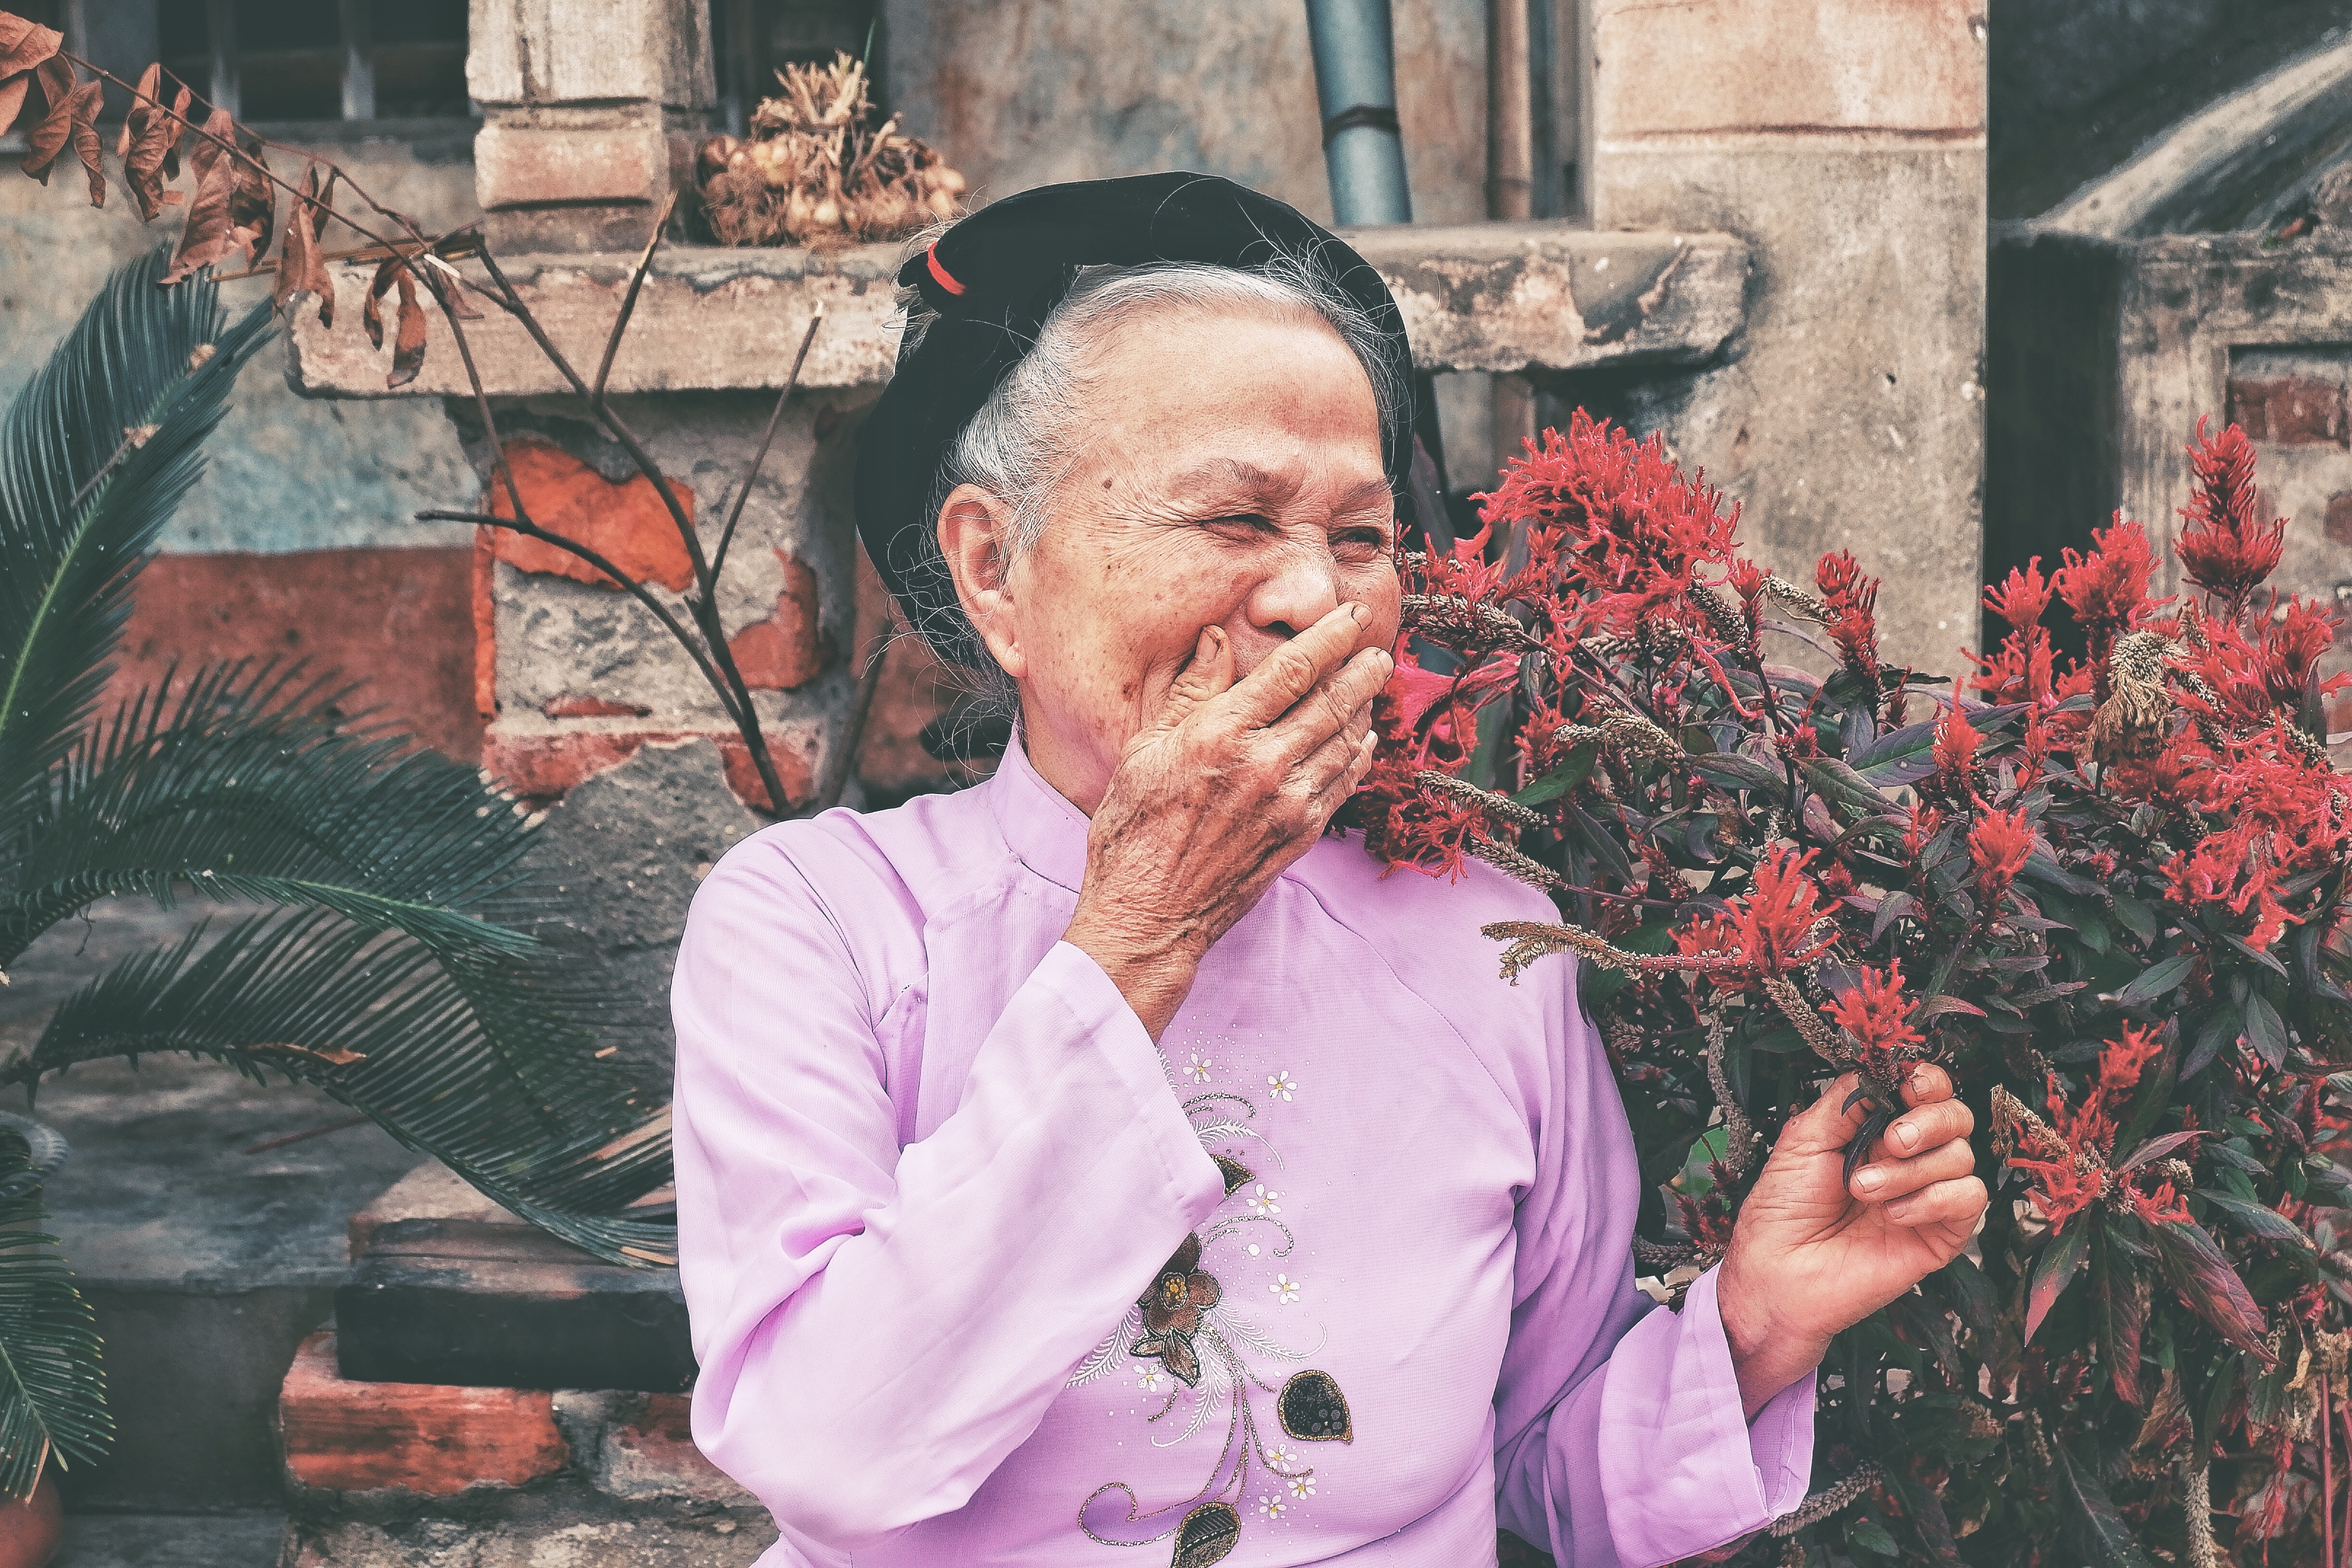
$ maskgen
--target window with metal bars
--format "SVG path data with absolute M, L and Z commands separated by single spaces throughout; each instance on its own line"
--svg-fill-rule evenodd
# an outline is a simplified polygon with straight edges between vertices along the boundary
M 158 60 L 205 102 L 255 123 L 465 118 L 471 113 L 465 85 L 467 0 L 34 0 L 29 15 L 64 32 L 68 49 L 124 78 L 134 79 L 149 62 Z M 121 89 L 110 89 L 106 111 L 118 117 L 125 107 Z
M 870 60 L 871 98 L 879 105 L 882 96 L 880 5 L 877 0 L 713 0 L 712 10 L 721 114 L 729 131 L 742 135 L 749 115 L 761 100 L 776 92 L 775 72 L 785 65 L 798 63 L 829 64 L 839 51 Z

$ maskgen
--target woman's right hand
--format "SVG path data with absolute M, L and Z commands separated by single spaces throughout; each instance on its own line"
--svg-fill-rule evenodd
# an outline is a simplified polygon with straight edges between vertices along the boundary
M 1207 626 L 1156 721 L 1128 742 L 1092 820 L 1081 897 L 1065 939 L 1097 961 L 1156 1041 L 1183 999 L 1209 946 L 1247 913 L 1279 873 L 1310 848 L 1369 770 L 1377 739 L 1370 729 L 1370 704 L 1390 676 L 1393 663 L 1385 649 L 1356 647 L 1371 614 L 1360 605 L 1344 604 L 1274 650 L 1237 682 L 1234 650 L 1222 627 Z

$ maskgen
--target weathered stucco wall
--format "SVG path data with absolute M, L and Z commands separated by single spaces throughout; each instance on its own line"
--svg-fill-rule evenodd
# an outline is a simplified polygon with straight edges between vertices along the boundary
M 1743 537 L 1780 571 L 1808 577 L 1820 552 L 1847 547 L 1887 584 L 1878 605 L 1886 657 L 1940 673 L 1960 667 L 1959 644 L 1974 642 L 1980 546 L 1985 216 L 1985 21 L 1974 0 L 1890 6 L 1869 0 L 1705 0 L 1668 8 L 1637 0 L 1593 0 L 1591 199 L 1597 226 L 1720 230 L 1748 240 L 1754 259 L 1748 324 L 1720 368 L 1640 405 L 1660 422 L 1677 455 L 1743 504 Z
M 1331 217 L 1304 5 L 1261 0 L 1130 0 L 1115 7 L 1076 0 L 883 0 L 889 42 L 887 91 L 910 130 L 940 147 L 982 200 L 1058 182 L 1186 168 L 1223 175 L 1286 200 L 1326 225 Z M 1392 0 L 1399 110 L 1416 223 L 1464 222 L 1486 216 L 1486 34 L 1484 0 Z
M 274 346 L 245 373 L 220 429 L 207 447 L 207 473 L 162 534 L 160 554 L 140 580 L 114 689 L 123 694 L 159 679 L 175 663 L 184 672 L 214 660 L 252 657 L 299 658 L 364 683 L 353 701 L 461 760 L 478 755 L 480 726 L 471 702 L 470 530 L 408 521 L 416 510 L 469 498 L 478 490 L 456 433 L 435 400 L 362 405 L 300 398 L 289 387 Z M 119 186 L 102 212 L 89 208 L 78 180 L 43 186 L 0 169 L 0 406 L 31 377 L 115 267 L 178 233 L 174 212 L 145 226 Z M 439 231 L 475 218 L 470 125 L 435 122 L 391 127 L 401 134 L 342 141 L 339 128 L 299 128 L 280 135 L 343 161 L 379 199 Z M 268 297 L 268 278 L 226 282 L 222 299 L 233 316 Z M 331 248 L 363 243 L 339 225 L 324 239 Z M 273 153 L 277 172 L 299 180 L 299 160 Z M 309 142 L 308 131 L 339 138 Z

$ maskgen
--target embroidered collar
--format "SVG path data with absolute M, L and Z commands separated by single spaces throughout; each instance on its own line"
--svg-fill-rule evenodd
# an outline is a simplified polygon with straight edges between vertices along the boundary
M 1089 823 L 1087 817 L 1034 771 L 1017 730 L 1001 764 L 982 789 L 1009 847 L 1024 866 L 1046 879 L 1075 893 L 1080 889 L 1084 875 Z

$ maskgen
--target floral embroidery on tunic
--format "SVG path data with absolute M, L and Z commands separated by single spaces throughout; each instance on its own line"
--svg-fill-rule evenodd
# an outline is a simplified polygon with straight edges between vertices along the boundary
M 1223 1215 L 1182 1242 L 1129 1313 L 1068 1380 L 1074 1387 L 1110 1375 L 1123 1358 L 1131 1358 L 1137 1387 L 1165 1399 L 1146 1421 L 1159 1424 L 1190 1398 L 1189 1419 L 1180 1434 L 1153 1442 L 1163 1448 L 1188 1442 L 1223 1414 L 1225 1426 L 1218 1459 L 1200 1489 L 1187 1499 L 1149 1510 L 1127 1482 L 1108 1481 L 1088 1496 L 1077 1512 L 1081 1530 L 1102 1545 L 1137 1546 L 1171 1541 L 1171 1568 L 1210 1568 L 1238 1545 L 1244 1514 L 1252 1509 L 1267 1523 L 1279 1523 L 1316 1493 L 1315 1470 L 1288 1445 L 1267 1446 L 1258 1407 L 1260 1395 L 1270 1397 L 1276 1429 L 1297 1443 L 1353 1442 L 1352 1417 L 1337 1381 L 1321 1370 L 1302 1370 L 1277 1383 L 1257 1370 L 1257 1359 L 1299 1362 L 1315 1352 L 1288 1349 L 1242 1313 L 1213 1270 L 1212 1248 L 1249 1233 L 1268 1237 L 1264 1250 L 1286 1259 L 1296 1245 L 1275 1191 L 1251 1167 L 1258 1159 L 1237 1141 L 1247 1139 L 1278 1169 L 1282 1158 L 1254 1123 L 1258 1107 L 1239 1095 L 1212 1091 L 1187 1100 L 1183 1108 L 1223 1177 L 1226 1205 L 1239 1196 L 1238 1212 Z M 1266 1287 L 1277 1308 L 1298 1301 L 1303 1285 L 1285 1271 Z M 1288 1102 L 1299 1088 L 1286 1070 L 1267 1077 L 1269 1094 Z M 1237 1241 L 1238 1263 L 1262 1256 L 1259 1242 Z M 1265 1474 L 1253 1485 L 1253 1464 Z

